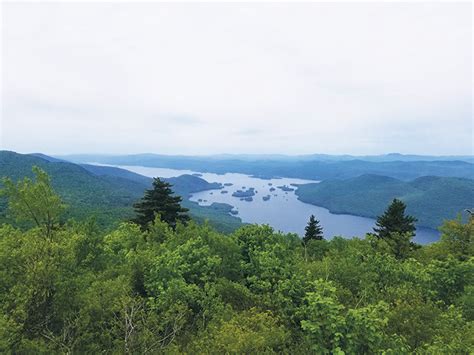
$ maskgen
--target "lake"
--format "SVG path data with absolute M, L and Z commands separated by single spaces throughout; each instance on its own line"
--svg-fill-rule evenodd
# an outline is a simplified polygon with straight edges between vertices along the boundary
M 286 186 L 290 188 L 296 188 L 290 184 L 298 184 L 313 183 L 318 181 L 291 178 L 263 179 L 242 174 L 232 173 L 223 174 L 203 173 L 187 170 L 179 170 L 163 168 L 156 168 L 137 166 L 116 166 L 145 176 L 169 178 L 185 174 L 197 174 L 206 181 L 232 184 L 232 186 L 225 186 L 224 190 L 228 193 L 221 193 L 222 190 L 209 190 L 195 193 L 190 197 L 191 201 L 197 202 L 201 205 L 209 205 L 215 202 L 226 203 L 234 207 L 243 222 L 248 223 L 268 224 L 276 230 L 304 235 L 304 229 L 311 214 L 315 215 L 322 225 L 325 237 L 329 239 L 334 236 L 342 236 L 348 238 L 356 236 L 363 237 L 367 232 L 371 232 L 375 224 L 374 219 L 344 214 L 332 214 L 325 208 L 316 206 L 299 201 L 293 191 L 284 191 L 276 186 Z M 424 228 L 418 228 L 415 241 L 424 244 L 439 240 L 439 233 L 435 230 Z M 253 201 L 246 201 L 231 195 L 238 190 L 242 190 L 254 187 L 256 193 L 253 197 Z M 268 200 L 264 202 L 263 197 L 270 195 Z M 273 187 L 275 191 L 269 191 Z

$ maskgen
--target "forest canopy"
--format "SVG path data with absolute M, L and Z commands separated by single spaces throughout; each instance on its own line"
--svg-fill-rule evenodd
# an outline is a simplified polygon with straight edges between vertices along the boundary
M 303 243 L 297 235 L 278 233 L 268 226 L 247 225 L 230 234 L 219 233 L 207 224 L 199 225 L 192 221 L 169 226 L 157 216 L 145 230 L 133 222 L 123 222 L 113 231 L 103 231 L 92 218 L 64 221 L 59 217 L 66 207 L 51 187 L 47 175 L 37 169 L 37 180 L 23 180 L 16 184 L 7 181 L 2 191 L 8 199 L 9 213 L 28 223 L 21 228 L 7 223 L 0 224 L 0 352 L 13 353 L 279 353 L 315 354 L 344 353 L 402 353 L 411 352 L 431 354 L 468 353 L 474 348 L 474 266 L 473 249 L 474 219 L 464 223 L 459 219 L 448 221 L 441 227 L 441 240 L 433 244 L 406 249 L 402 258 L 387 240 L 376 235 L 350 239 L 313 239 Z

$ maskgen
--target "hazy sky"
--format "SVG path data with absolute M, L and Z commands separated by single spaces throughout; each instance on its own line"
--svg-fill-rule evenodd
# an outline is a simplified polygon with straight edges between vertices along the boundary
M 181 4 L 129 3 L 40 4 L 2 3 L 2 85 L 1 148 L 24 152 L 43 152 L 51 154 L 88 152 L 119 153 L 150 152 L 168 154 L 250 153 L 335 153 L 374 154 L 392 152 L 431 154 L 473 154 L 472 79 L 472 11 L 470 3 L 350 3 Z

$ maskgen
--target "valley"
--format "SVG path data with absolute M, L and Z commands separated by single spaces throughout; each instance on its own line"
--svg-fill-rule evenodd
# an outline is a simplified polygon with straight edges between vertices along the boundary
M 216 203 L 223 204 L 233 207 L 232 211 L 237 212 L 237 216 L 245 223 L 267 224 L 278 230 L 288 233 L 296 233 L 300 236 L 304 235 L 304 228 L 310 215 L 314 214 L 320 220 L 323 227 L 325 236 L 329 239 L 335 236 L 342 236 L 348 238 L 356 236 L 363 237 L 367 233 L 372 232 L 375 225 L 375 219 L 346 213 L 335 214 L 325 208 L 300 201 L 294 190 L 288 187 L 294 185 L 302 187 L 320 183 L 316 181 L 293 178 L 264 179 L 237 173 L 216 174 L 199 172 L 201 178 L 207 181 L 230 185 L 225 188 L 228 193 L 221 194 L 222 190 L 204 190 L 192 194 L 190 200 L 197 203 L 201 206 L 211 206 Z M 196 174 L 197 172 L 163 168 L 155 168 L 135 166 L 115 166 L 122 169 L 126 169 L 138 174 L 149 176 L 160 176 L 168 178 L 184 174 Z M 435 241 L 439 238 L 439 234 L 435 229 L 419 227 L 415 238 L 416 242 L 424 244 Z M 252 200 L 248 201 L 241 197 L 240 193 L 233 197 L 232 193 L 253 188 Z M 268 200 L 263 199 L 270 196 Z
M 262 171 L 254 171 L 253 175 L 236 172 L 213 173 L 208 170 L 232 169 L 228 160 L 206 158 L 216 164 L 220 160 L 221 167 L 217 169 L 211 164 L 203 164 L 200 169 L 176 169 L 165 167 L 141 166 L 135 160 L 133 165 L 118 165 L 87 160 L 71 162 L 41 154 L 26 155 L 3 151 L 0 154 L 0 175 L 17 179 L 31 175 L 31 167 L 36 164 L 51 175 L 53 185 L 68 204 L 74 200 L 73 208 L 69 209 L 68 216 L 82 220 L 92 212 L 101 226 L 112 227 L 122 220 L 129 220 L 133 214 L 132 206 L 151 185 L 152 177 L 160 177 L 172 184 L 174 192 L 183 198 L 183 207 L 188 208 L 193 219 L 202 224 L 206 220 L 219 231 L 230 233 L 246 223 L 267 224 L 283 232 L 304 235 L 304 228 L 310 215 L 314 215 L 320 220 L 326 238 L 341 236 L 348 238 L 356 236 L 361 237 L 373 230 L 376 216 L 380 215 L 393 198 L 399 198 L 407 203 L 407 211 L 418 219 L 415 241 L 424 244 L 438 240 L 440 234 L 436 229 L 447 219 L 454 219 L 474 202 L 474 179 L 446 176 L 457 172 L 443 171 L 443 176 L 419 176 L 412 180 L 403 180 L 390 176 L 370 174 L 372 164 L 379 165 L 388 162 L 356 162 L 360 166 L 371 163 L 362 170 L 364 174 L 349 178 L 336 178 L 320 180 L 295 177 L 261 177 L 265 168 L 273 164 L 281 169 L 289 162 L 282 160 L 264 161 Z M 317 175 L 328 175 L 328 169 L 318 170 L 321 162 L 304 161 L 307 171 L 319 171 Z M 253 170 L 256 162 L 233 161 L 231 165 L 245 171 Z M 180 157 L 177 161 L 191 167 L 196 165 L 195 157 Z M 473 164 L 466 161 L 444 162 L 440 163 L 461 166 L 466 164 L 472 168 Z M 0 219 L 7 220 L 5 204 L 0 201 Z M 391 164 L 425 164 L 421 161 L 389 162 Z M 108 157 L 108 161 L 121 160 L 132 161 L 132 158 Z M 351 176 L 356 172 L 349 170 L 335 176 Z M 387 173 L 394 175 L 400 174 L 392 166 Z M 302 172 L 294 171 L 292 175 L 305 176 Z M 463 173 L 457 175 L 469 175 L 467 168 Z M 355 162 L 342 160 L 338 164 Z M 434 167 L 439 161 L 429 162 Z M 151 160 L 156 161 L 153 154 Z
M 46 171 L 51 177 L 52 184 L 64 200 L 70 207 L 65 218 L 73 218 L 80 220 L 93 217 L 102 228 L 113 228 L 122 221 L 130 220 L 133 215 L 133 204 L 141 198 L 145 190 L 151 187 L 152 178 L 137 174 L 125 169 L 87 164 L 76 164 L 42 155 L 41 156 L 15 153 L 10 151 L 0 151 L 0 177 L 8 177 L 14 180 L 18 180 L 24 177 L 32 177 L 32 167 L 37 166 Z M 228 213 L 229 207 L 221 205 L 207 206 L 200 206 L 186 198 L 189 193 L 216 187 L 197 177 L 185 175 L 171 180 L 176 193 L 184 196 L 183 206 L 189 209 L 192 217 L 201 223 L 208 219 L 211 225 L 223 232 L 230 232 L 242 225 L 240 219 Z M 0 197 L 0 221 L 11 222 L 6 209 L 6 201 Z

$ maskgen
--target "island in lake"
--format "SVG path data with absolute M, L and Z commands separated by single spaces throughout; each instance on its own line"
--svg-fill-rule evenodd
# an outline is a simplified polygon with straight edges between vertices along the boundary
M 254 188 L 250 187 L 249 189 L 245 190 L 238 190 L 233 193 L 232 192 L 232 196 L 236 197 L 243 198 L 251 197 L 255 195 L 255 191 Z
M 286 185 L 281 185 L 283 186 L 278 186 L 276 187 L 282 190 L 282 191 L 289 192 L 296 190 L 292 188 L 290 188 L 290 187 Z

